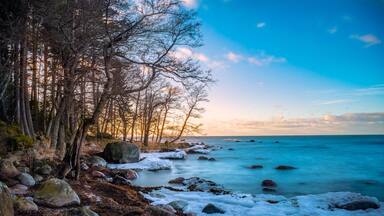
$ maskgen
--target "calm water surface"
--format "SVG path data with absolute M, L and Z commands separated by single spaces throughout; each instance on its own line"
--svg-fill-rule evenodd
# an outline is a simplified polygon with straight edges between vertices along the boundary
M 169 180 L 180 176 L 185 177 L 197 176 L 217 182 L 234 191 L 253 194 L 262 193 L 261 181 L 265 179 L 271 179 L 277 182 L 278 186 L 276 194 L 281 194 L 287 196 L 292 196 L 304 194 L 314 194 L 335 191 L 346 191 L 359 192 L 366 195 L 374 196 L 384 201 L 384 136 L 289 136 L 259 137 L 209 137 L 189 138 L 189 141 L 195 141 L 217 146 L 223 149 L 212 151 L 208 156 L 216 158 L 216 162 L 196 160 L 199 155 L 189 155 L 187 160 L 174 161 L 172 170 L 153 172 L 143 171 L 139 173 L 140 177 L 134 184 L 150 186 L 165 185 Z M 278 165 L 290 165 L 299 168 L 295 170 L 279 171 L 273 168 Z M 264 169 L 251 170 L 246 167 L 257 164 L 263 165 Z M 242 142 L 237 142 L 227 139 L 236 139 Z M 252 138 L 256 142 L 249 142 Z M 227 150 L 233 147 L 233 151 Z

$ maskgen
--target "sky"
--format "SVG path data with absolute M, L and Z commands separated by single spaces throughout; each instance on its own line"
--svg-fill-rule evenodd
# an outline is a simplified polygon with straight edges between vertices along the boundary
M 204 135 L 285 135 L 308 134 L 384 134 L 384 1 L 374 0 L 209 0 L 184 0 L 185 6 L 197 11 L 198 19 L 202 21 L 203 46 L 193 50 L 179 50 L 195 57 L 203 66 L 211 69 L 216 82 L 209 90 L 209 102 L 203 105 L 206 110 L 201 120 L 204 125 Z

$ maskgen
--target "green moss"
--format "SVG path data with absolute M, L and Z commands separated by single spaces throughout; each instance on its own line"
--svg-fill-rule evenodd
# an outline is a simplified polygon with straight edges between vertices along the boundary
M 5 148 L 1 151 L 10 151 L 23 150 L 28 149 L 33 147 L 34 141 L 30 136 L 24 135 L 18 126 L 19 125 L 13 124 L 9 125 L 4 122 L 0 121 L 0 141 L 1 145 Z

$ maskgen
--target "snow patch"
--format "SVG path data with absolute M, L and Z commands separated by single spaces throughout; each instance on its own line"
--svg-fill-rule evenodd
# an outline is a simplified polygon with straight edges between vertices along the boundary
M 140 161 L 135 163 L 114 164 L 107 164 L 107 168 L 112 169 L 126 169 L 145 170 L 154 171 L 167 169 L 171 169 L 173 163 L 169 160 L 163 159 L 161 159 L 157 157 L 147 156 L 147 157 Z
M 163 188 L 143 195 L 154 205 L 158 205 L 167 204 L 176 200 L 182 200 L 188 202 L 185 213 L 194 213 L 198 216 L 208 215 L 201 211 L 209 202 L 225 211 L 225 213 L 219 215 L 266 216 L 306 216 L 310 215 L 323 216 L 375 216 L 384 215 L 383 203 L 379 203 L 382 207 L 378 209 L 373 209 L 350 211 L 342 209 L 334 208 L 335 205 L 358 200 L 366 200 L 378 202 L 376 198 L 363 196 L 357 193 L 345 192 L 332 192 L 323 194 L 298 196 L 291 198 L 287 198 L 283 196 L 263 194 L 254 195 L 246 194 L 237 194 L 215 195 L 211 193 L 203 192 L 176 192 Z
M 159 152 L 145 153 L 141 153 L 140 157 L 145 158 L 149 157 L 153 157 L 163 159 L 185 159 L 187 155 L 185 151 L 181 150 L 177 150 L 179 151 L 163 152 Z

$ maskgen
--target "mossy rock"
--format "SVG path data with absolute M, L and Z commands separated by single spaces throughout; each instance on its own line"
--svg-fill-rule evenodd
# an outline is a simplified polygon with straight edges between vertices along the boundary
M 12 216 L 14 215 L 14 211 L 13 202 L 10 192 L 8 188 L 4 183 L 0 182 L 0 215 L 3 216 Z
M 0 155 L 4 155 L 8 152 L 23 150 L 25 150 L 33 147 L 34 141 L 30 136 L 24 135 L 18 126 L 14 124 L 9 125 L 4 122 L 0 121 Z

